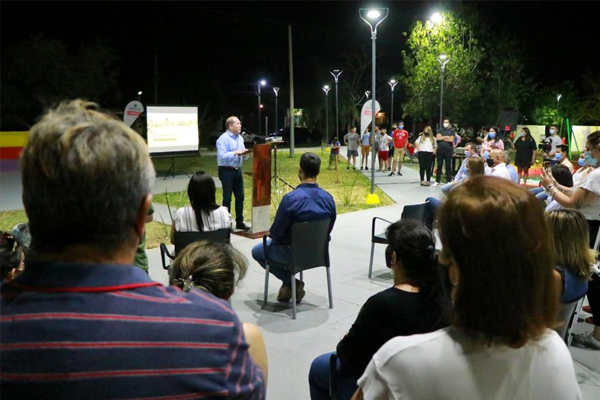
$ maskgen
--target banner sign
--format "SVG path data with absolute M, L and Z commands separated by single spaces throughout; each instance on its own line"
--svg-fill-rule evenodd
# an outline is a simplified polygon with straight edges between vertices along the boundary
M 363 106 L 361 111 L 360 126 L 360 134 L 364 133 L 369 125 L 372 121 L 372 100 L 368 100 Z M 375 105 L 376 113 L 378 113 L 381 109 L 380 105 L 376 100 Z
M 135 120 L 144 112 L 144 108 L 141 102 L 137 101 L 130 101 L 125 108 L 123 118 L 124 123 L 131 127 Z

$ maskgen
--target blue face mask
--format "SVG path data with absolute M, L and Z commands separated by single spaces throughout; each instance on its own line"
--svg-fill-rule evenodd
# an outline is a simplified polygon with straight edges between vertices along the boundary
M 494 139 L 496 135 L 496 133 L 494 132 L 489 132 L 488 136 L 490 139 Z
M 555 130 L 554 129 L 550 129 L 549 131 L 550 135 L 554 135 L 555 134 Z
M 525 135 L 525 133 L 524 132 L 520 132 L 520 137 L 524 137 Z
M 555 156 L 555 160 L 560 161 L 562 158 L 562 154 L 558 153 L 556 153 Z
M 583 154 L 585 154 L 585 163 L 591 166 L 596 167 L 597 165 L 597 161 L 596 159 L 592 157 L 592 153 L 589 151 L 587 151 Z
M 464 153 L 466 158 L 470 157 L 471 156 L 471 152 L 469 151 L 465 151 Z
M 585 165 L 586 161 L 585 159 L 579 158 L 578 161 L 579 166 L 582 167 Z
M 399 125 L 398 127 L 399 129 L 403 129 L 405 127 L 403 125 Z
M 484 161 L 485 159 L 486 161 L 489 157 L 489 151 L 485 151 L 483 154 Z

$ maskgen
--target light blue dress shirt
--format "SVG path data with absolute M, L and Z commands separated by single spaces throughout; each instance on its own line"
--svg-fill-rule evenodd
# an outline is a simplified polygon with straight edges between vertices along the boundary
M 241 168 L 243 159 L 244 157 L 234 154 L 234 151 L 246 149 L 244 143 L 243 137 L 239 134 L 237 135 L 227 130 L 221 135 L 217 141 L 217 156 L 218 166 L 223 167 L 223 166 L 228 167 Z

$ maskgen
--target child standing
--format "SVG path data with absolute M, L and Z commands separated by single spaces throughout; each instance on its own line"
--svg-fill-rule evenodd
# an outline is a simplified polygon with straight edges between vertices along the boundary
M 332 169 L 331 167 L 333 161 L 336 171 L 338 168 L 338 160 L 340 147 L 341 145 L 337 137 L 336 138 L 335 136 L 331 142 L 331 149 L 330 156 L 329 165 L 328 169 Z

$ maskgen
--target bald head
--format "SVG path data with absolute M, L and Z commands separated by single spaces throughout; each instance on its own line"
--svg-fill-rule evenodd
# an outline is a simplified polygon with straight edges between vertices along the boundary
M 494 162 L 493 166 L 495 166 L 501 163 L 505 163 L 506 159 L 504 151 L 500 149 L 495 149 L 490 152 L 490 154 L 489 158 L 493 160 L 494 160 Z

